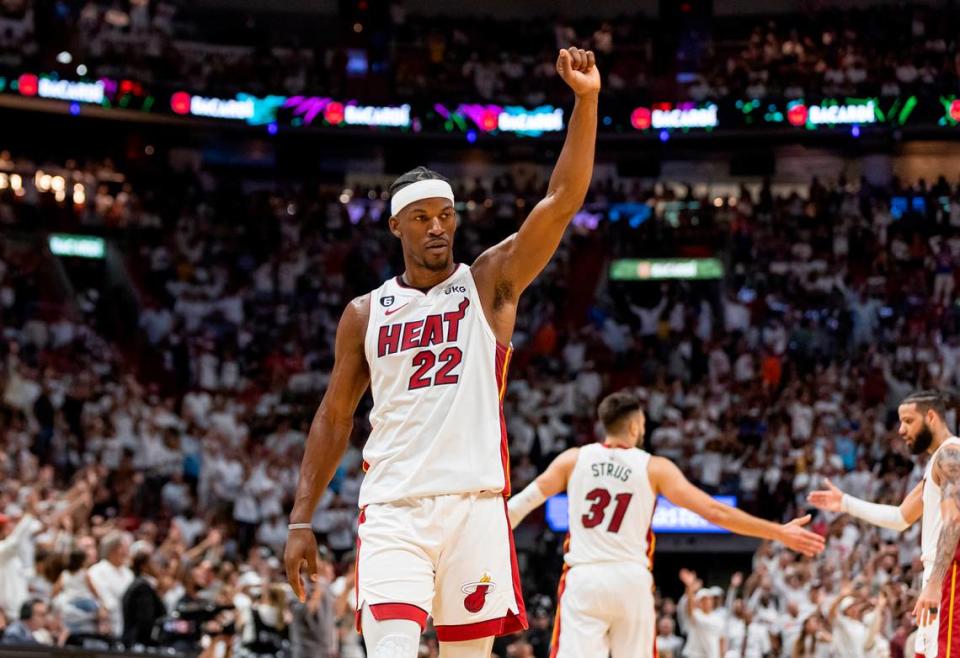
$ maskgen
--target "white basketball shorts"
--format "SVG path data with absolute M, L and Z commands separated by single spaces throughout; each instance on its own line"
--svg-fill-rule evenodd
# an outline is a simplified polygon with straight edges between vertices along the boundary
M 649 570 L 641 563 L 597 563 L 565 567 L 558 588 L 558 602 L 550 658 L 651 658 L 655 657 L 656 620 L 653 591 L 653 579 Z
M 527 627 L 512 533 L 506 511 L 506 502 L 500 494 L 477 493 L 408 499 L 384 504 L 371 504 L 361 511 L 358 538 L 357 569 L 357 591 L 358 629 L 361 607 L 368 606 L 375 619 L 410 619 L 425 628 L 427 617 L 431 616 L 440 642 L 454 642 L 515 633 Z

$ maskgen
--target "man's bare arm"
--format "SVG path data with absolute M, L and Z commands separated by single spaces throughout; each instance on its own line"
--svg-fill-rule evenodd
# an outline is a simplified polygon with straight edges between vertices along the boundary
M 942 527 L 938 540 L 936 558 L 929 582 L 939 589 L 948 571 L 953 562 L 960 536 L 960 446 L 948 445 L 941 450 L 934 465 L 934 473 L 939 476 L 942 499 L 941 505 Z
M 579 454 L 579 448 L 572 448 L 565 451 L 553 460 L 546 470 L 521 492 L 511 498 L 508 504 L 508 510 L 511 526 L 515 528 L 526 516 L 552 496 L 565 490 L 571 473 Z
M 923 481 L 921 480 L 910 492 L 904 499 L 899 507 L 901 515 L 907 524 L 911 525 L 921 518 L 923 510 Z
M 600 79 L 592 52 L 571 48 L 560 52 L 557 65 L 560 76 L 576 94 L 575 105 L 570 119 L 564 144 L 550 179 L 546 195 L 534 208 L 516 233 L 483 253 L 471 267 L 481 289 L 487 318 L 492 318 L 504 302 L 516 302 L 522 292 L 544 268 L 555 252 L 571 220 L 584 201 L 593 174 Z M 512 332 L 512 318 L 508 329 L 498 333 L 508 334 Z
M 345 451 L 352 432 L 354 414 L 358 404 L 369 384 L 369 370 L 364 351 L 364 340 L 369 314 L 369 294 L 354 300 L 348 305 L 341 318 L 337 333 L 335 347 L 335 360 L 328 387 L 313 420 L 306 442 L 305 454 L 302 461 L 294 505 L 290 517 L 290 523 L 310 523 L 315 509 Z
M 824 539 L 819 535 L 806 530 L 801 527 L 810 521 L 809 515 L 782 525 L 765 520 L 719 502 L 689 482 L 677 466 L 665 458 L 652 457 L 648 466 L 648 473 L 655 492 L 662 493 L 671 503 L 695 512 L 711 523 L 727 529 L 738 534 L 777 541 L 796 551 L 809 555 L 816 555 L 824 549 Z
M 811 492 L 807 499 L 809 503 L 822 510 L 838 513 L 847 513 L 877 526 L 891 529 L 901 532 L 917 521 L 922 514 L 923 504 L 922 498 L 923 482 L 918 483 L 899 506 L 876 504 L 845 494 L 831 482 L 828 477 L 824 479 L 826 489 Z

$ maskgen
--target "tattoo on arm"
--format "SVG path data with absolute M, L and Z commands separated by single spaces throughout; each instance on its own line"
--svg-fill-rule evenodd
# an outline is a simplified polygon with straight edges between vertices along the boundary
M 960 446 L 948 446 L 943 449 L 938 456 L 936 466 L 940 475 L 940 485 L 943 501 L 954 506 L 960 511 Z M 945 516 L 941 532 L 937 544 L 936 557 L 931 577 L 931 582 L 942 583 L 953 561 L 960 536 L 960 518 L 955 514 Z

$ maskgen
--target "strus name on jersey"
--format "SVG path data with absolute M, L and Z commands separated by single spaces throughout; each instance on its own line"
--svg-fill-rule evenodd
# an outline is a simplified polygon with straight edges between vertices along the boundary
M 591 464 L 591 470 L 594 477 L 599 478 L 611 477 L 626 482 L 629 478 L 632 472 L 630 468 L 623 464 L 618 463 L 611 461 L 596 463 Z
M 470 302 L 466 296 L 455 311 L 427 315 L 424 319 L 381 325 L 379 329 L 377 348 L 378 357 L 394 354 L 417 348 L 454 342 L 458 340 L 460 323 L 464 318 Z

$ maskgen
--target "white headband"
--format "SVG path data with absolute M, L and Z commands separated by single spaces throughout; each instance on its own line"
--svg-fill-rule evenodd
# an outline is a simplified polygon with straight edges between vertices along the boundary
M 412 203 L 423 199 L 436 197 L 448 199 L 453 205 L 454 195 L 451 186 L 445 181 L 437 179 L 429 179 L 417 181 L 399 190 L 391 199 L 391 215 L 396 216 L 400 210 Z

